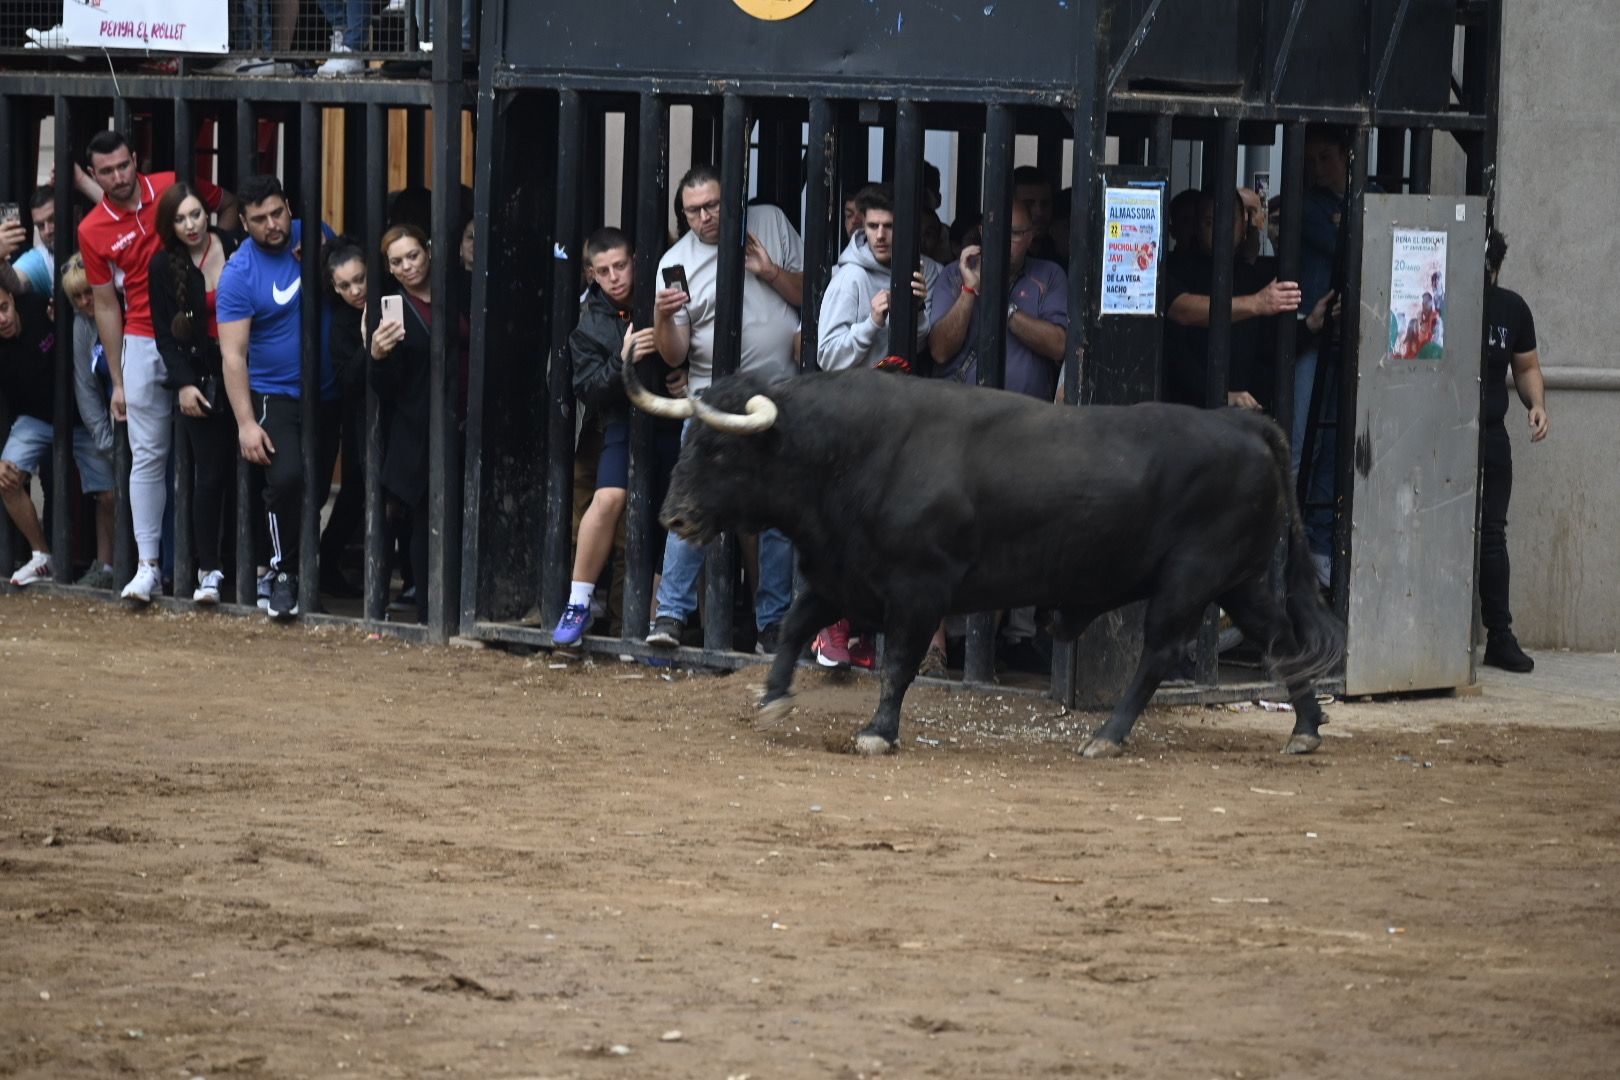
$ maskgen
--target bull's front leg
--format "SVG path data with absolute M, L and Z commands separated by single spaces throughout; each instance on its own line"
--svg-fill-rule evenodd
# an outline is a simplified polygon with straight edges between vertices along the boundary
M 871 722 L 855 736 L 855 750 L 862 755 L 875 755 L 893 752 L 898 746 L 901 708 L 904 697 L 916 674 L 940 616 L 932 615 L 926 617 L 909 619 L 885 629 L 884 652 L 880 677 L 880 694 L 878 706 Z
M 756 727 L 761 729 L 773 726 L 785 720 L 791 709 L 792 696 L 791 687 L 796 665 L 805 648 L 819 629 L 836 621 L 840 613 L 830 602 L 812 588 L 805 588 L 794 600 L 781 624 L 776 652 L 768 671 L 764 693 L 758 704 Z

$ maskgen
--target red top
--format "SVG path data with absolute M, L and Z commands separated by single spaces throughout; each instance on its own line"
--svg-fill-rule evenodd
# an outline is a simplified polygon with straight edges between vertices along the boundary
M 216 308 L 217 288 L 205 292 L 205 304 L 208 316 L 207 327 L 207 332 L 210 337 L 217 339 L 219 335 L 216 314 Z
M 177 180 L 173 171 L 148 175 L 136 174 L 137 209 L 130 211 L 117 207 L 105 198 L 80 222 L 78 235 L 88 283 L 93 286 L 115 284 L 125 296 L 124 334 L 132 336 L 153 337 L 148 288 L 148 265 L 161 245 L 154 225 L 158 198 Z M 222 190 L 208 181 L 198 180 L 193 185 L 210 211 L 217 211 L 221 202 Z

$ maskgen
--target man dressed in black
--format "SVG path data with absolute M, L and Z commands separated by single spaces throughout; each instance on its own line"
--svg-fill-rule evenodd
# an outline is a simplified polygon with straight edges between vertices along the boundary
M 1486 664 L 1515 672 L 1530 672 L 1535 664 L 1522 650 L 1513 632 L 1509 598 L 1510 568 L 1505 531 L 1512 486 L 1512 457 L 1505 420 L 1508 409 L 1506 374 L 1511 363 L 1515 389 L 1527 410 L 1532 444 L 1543 440 L 1548 432 L 1548 420 L 1533 317 L 1525 301 L 1517 293 L 1496 285 L 1507 247 L 1504 235 L 1493 229 L 1486 247 L 1487 284 L 1485 294 L 1486 332 L 1483 355 L 1484 381 L 1481 421 L 1482 478 L 1479 588 L 1483 620 L 1488 636 L 1483 660 Z

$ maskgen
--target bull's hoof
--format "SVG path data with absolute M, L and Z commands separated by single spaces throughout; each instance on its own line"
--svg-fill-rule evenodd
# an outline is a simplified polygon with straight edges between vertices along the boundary
M 1283 752 L 1287 754 L 1298 755 L 1308 754 L 1318 749 L 1322 743 L 1322 737 L 1316 734 L 1294 733 L 1285 746 Z
M 1118 757 L 1123 753 L 1124 749 L 1122 743 L 1094 736 L 1085 741 L 1079 751 L 1083 757 L 1090 759 L 1102 759 Z
M 883 736 L 869 733 L 863 733 L 856 736 L 854 742 L 854 748 L 856 753 L 862 756 L 878 756 L 894 752 L 896 748 L 895 744 Z
M 762 731 L 776 727 L 785 721 L 791 712 L 793 696 L 789 693 L 760 703 L 753 724 L 755 730 Z

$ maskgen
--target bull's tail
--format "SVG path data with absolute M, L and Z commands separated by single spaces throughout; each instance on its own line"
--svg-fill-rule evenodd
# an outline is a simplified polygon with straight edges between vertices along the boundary
M 1274 658 L 1278 675 L 1286 680 L 1316 681 L 1340 670 L 1344 654 L 1346 633 L 1344 625 L 1329 609 L 1321 597 L 1292 481 L 1290 448 L 1280 426 L 1268 420 L 1260 425 L 1275 462 L 1287 518 L 1287 549 L 1284 573 L 1286 609 L 1299 650 L 1295 655 Z

